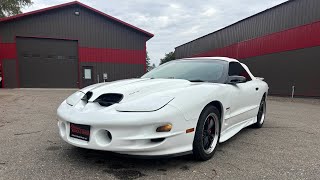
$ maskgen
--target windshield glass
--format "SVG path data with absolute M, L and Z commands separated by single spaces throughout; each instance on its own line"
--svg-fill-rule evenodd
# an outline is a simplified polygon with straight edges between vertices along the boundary
M 224 74 L 227 63 L 223 61 L 217 60 L 209 60 L 205 61 L 199 60 L 176 60 L 178 61 L 173 61 L 160 66 L 141 77 L 144 78 L 154 78 L 177 79 L 183 79 L 195 82 L 207 82 L 224 83 Z

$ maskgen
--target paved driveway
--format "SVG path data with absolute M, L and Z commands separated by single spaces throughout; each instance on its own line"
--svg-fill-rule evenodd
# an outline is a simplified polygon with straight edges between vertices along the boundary
M 0 90 L 0 179 L 139 179 L 247 179 L 320 179 L 320 100 L 297 99 L 293 101 L 285 98 L 269 98 L 267 119 L 262 129 L 254 129 L 248 128 L 243 130 L 237 135 L 225 143 L 220 145 L 213 159 L 205 162 L 195 162 L 191 156 L 186 156 L 168 159 L 147 160 L 123 157 L 111 153 L 81 149 L 72 146 L 64 142 L 59 138 L 56 123 L 56 109 L 61 101 L 75 90 L 13 90 Z

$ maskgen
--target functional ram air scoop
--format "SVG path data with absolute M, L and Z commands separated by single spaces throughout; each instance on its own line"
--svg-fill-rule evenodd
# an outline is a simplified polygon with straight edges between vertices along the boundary
M 82 98 L 81 100 L 85 101 L 87 104 L 89 100 L 92 96 L 94 94 L 90 91 L 88 91 Z
M 122 94 L 112 93 L 106 93 L 108 94 L 103 94 L 98 97 L 98 98 L 93 101 L 93 102 L 97 102 L 98 103 L 102 106 L 103 106 L 107 107 L 112 105 L 116 103 L 118 103 L 123 99 L 123 95 Z

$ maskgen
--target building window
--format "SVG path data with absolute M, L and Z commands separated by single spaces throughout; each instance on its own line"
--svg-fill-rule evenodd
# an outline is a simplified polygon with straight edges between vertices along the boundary
M 91 75 L 91 69 L 84 69 L 84 79 L 91 79 L 92 78 Z

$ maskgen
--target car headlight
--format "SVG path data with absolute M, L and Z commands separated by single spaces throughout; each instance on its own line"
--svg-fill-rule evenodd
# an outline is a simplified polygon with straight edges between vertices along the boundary
M 162 96 L 146 96 L 148 97 L 144 97 L 141 99 L 135 100 L 128 102 L 118 104 L 115 108 L 117 111 L 124 112 L 147 112 L 156 111 L 162 108 L 168 104 L 168 103 L 174 99 L 174 97 Z
M 72 106 L 76 105 L 82 98 L 85 94 L 82 92 L 78 91 L 76 92 L 67 98 L 66 103 Z

